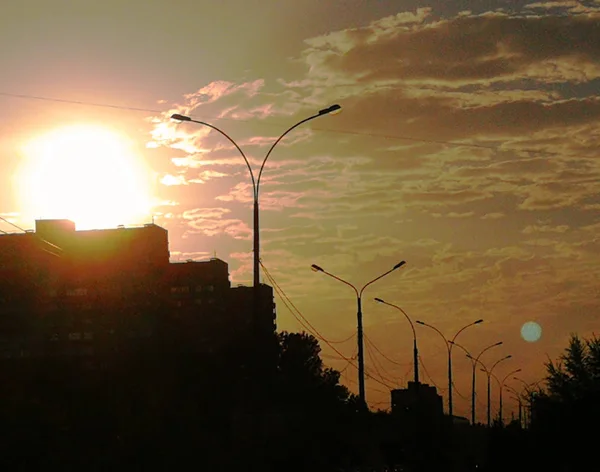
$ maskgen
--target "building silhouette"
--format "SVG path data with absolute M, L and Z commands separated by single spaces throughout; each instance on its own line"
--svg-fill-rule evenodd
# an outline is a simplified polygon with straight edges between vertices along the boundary
M 397 389 L 391 390 L 391 411 L 394 416 L 400 419 L 408 421 L 416 421 L 427 424 L 440 424 L 444 417 L 443 408 L 443 401 L 436 388 L 427 384 L 421 383 L 417 383 L 410 381 L 405 389 Z
M 252 287 L 231 287 L 227 263 L 215 257 L 207 261 L 169 262 L 168 230 L 154 224 L 110 229 L 77 231 L 73 221 L 61 220 L 36 220 L 36 229 L 25 233 L 0 235 L 0 358 L 18 358 L 64 356 L 78 358 L 87 358 L 103 354 L 113 354 L 134 349 L 151 341 L 170 349 L 190 349 L 210 353 L 236 343 L 238 338 L 248 333 L 248 326 L 252 321 Z M 258 324 L 262 331 L 274 332 L 276 319 L 272 288 L 261 284 L 261 306 Z

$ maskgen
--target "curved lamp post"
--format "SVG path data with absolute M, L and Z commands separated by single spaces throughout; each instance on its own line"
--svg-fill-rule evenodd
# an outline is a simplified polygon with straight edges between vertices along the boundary
M 514 389 L 512 387 L 506 386 L 505 385 L 506 390 L 513 394 L 513 398 L 518 402 L 518 419 L 520 427 L 522 428 L 524 427 L 523 420 L 523 408 L 522 395 Z
M 255 328 L 258 323 L 258 307 L 260 276 L 260 245 L 259 212 L 259 193 L 261 177 L 266 163 L 275 146 L 290 132 L 299 126 L 313 119 L 341 110 L 341 105 L 335 104 L 319 111 L 315 114 L 304 119 L 298 122 L 289 128 L 279 136 L 271 146 L 263 160 L 256 178 L 248 159 L 243 151 L 235 141 L 227 134 L 216 126 L 206 122 L 192 119 L 191 117 L 179 114 L 173 114 L 171 118 L 178 121 L 185 122 L 191 122 L 208 127 L 218 132 L 230 142 L 237 150 L 245 161 L 249 171 L 253 189 L 253 276 L 254 298 L 254 318 Z
M 448 352 L 448 411 L 450 418 L 450 420 L 453 424 L 453 411 L 452 388 L 453 383 L 452 380 L 452 349 L 458 336 L 465 330 L 470 327 L 479 324 L 483 322 L 483 319 L 479 319 L 461 328 L 454 336 L 451 340 L 448 340 L 441 331 L 433 326 L 422 321 L 417 320 L 416 323 L 430 328 L 439 334 L 444 341 Z
M 418 387 L 419 381 L 418 356 L 417 340 L 416 333 L 413 322 L 405 311 L 401 307 L 391 303 L 389 303 L 380 298 L 373 298 L 376 302 L 390 306 L 398 310 L 403 314 L 410 324 L 412 330 L 413 336 L 413 353 L 414 375 L 414 381 Z
M 491 424 L 491 378 L 494 368 L 501 362 L 512 358 L 512 355 L 508 355 L 498 360 L 492 365 L 491 369 L 487 369 L 485 365 L 480 361 L 480 365 L 483 366 L 481 370 L 486 373 L 487 377 L 487 426 L 489 427 Z
M 480 358 L 485 352 L 494 347 L 502 345 L 504 343 L 501 341 L 494 344 L 492 344 L 483 349 L 476 357 L 472 356 L 468 350 L 458 343 L 454 343 L 455 345 L 463 350 L 471 361 L 472 365 L 472 381 L 471 404 L 471 424 L 475 426 L 476 416 L 476 370 L 477 365 L 480 361 Z
M 533 387 L 537 388 L 538 390 L 541 389 L 540 385 L 544 380 L 535 381 L 531 382 L 527 382 L 521 378 L 516 376 L 512 378 L 518 381 L 523 384 L 523 390 L 525 393 L 525 395 L 521 394 L 520 397 L 525 397 L 527 405 L 524 411 L 525 417 L 523 422 L 525 427 L 529 427 L 531 423 L 532 411 L 533 411 L 532 398 L 535 394 Z
M 500 423 L 502 426 L 503 422 L 503 389 L 505 388 L 505 384 L 508 378 L 513 375 L 522 371 L 522 369 L 518 369 L 514 370 L 509 373 L 501 380 L 495 375 L 493 375 L 499 386 L 499 410 L 498 414 Z
M 362 294 L 366 287 L 370 285 L 394 271 L 406 264 L 406 261 L 401 261 L 386 272 L 367 283 L 359 289 L 352 284 L 341 278 L 327 271 L 315 264 L 311 264 L 311 269 L 316 272 L 321 272 L 338 281 L 352 288 L 356 294 L 357 306 L 357 332 L 358 354 L 358 371 L 359 397 L 364 407 L 366 408 L 365 378 L 364 363 L 363 327 L 362 314 Z

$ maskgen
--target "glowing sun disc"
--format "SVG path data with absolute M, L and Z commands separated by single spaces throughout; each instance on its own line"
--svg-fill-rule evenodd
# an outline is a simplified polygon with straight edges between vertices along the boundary
M 151 200 L 149 194 L 149 174 L 127 139 L 114 131 L 104 127 L 79 125 L 57 129 L 30 142 L 24 149 L 26 161 L 20 173 L 20 186 L 25 214 L 35 218 L 67 218 L 75 221 L 79 229 L 109 227 L 140 222 L 141 218 L 147 218 L 151 208 Z
M 522 325 L 521 331 L 521 335 L 524 340 L 528 342 L 534 342 L 538 341 L 541 337 L 542 333 L 542 328 L 538 323 L 534 322 L 527 322 Z

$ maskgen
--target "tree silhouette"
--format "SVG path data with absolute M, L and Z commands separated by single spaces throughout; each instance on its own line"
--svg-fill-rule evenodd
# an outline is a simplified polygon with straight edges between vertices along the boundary
M 538 467 L 548 467 L 548 470 L 577 470 L 585 464 L 588 456 L 593 450 L 593 436 L 590 432 L 596 429 L 600 421 L 600 340 L 594 336 L 590 339 L 582 339 L 572 334 L 568 346 L 556 362 L 550 360 L 545 364 L 547 371 L 546 388 L 528 393 L 531 410 L 531 430 L 534 435 L 534 440 L 539 452 Z

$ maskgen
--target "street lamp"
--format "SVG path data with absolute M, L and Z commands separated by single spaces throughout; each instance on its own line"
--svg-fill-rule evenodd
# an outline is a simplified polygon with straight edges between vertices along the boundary
M 356 294 L 357 306 L 357 332 L 358 354 L 358 371 L 359 393 L 359 397 L 364 407 L 367 407 L 365 389 L 364 356 L 363 335 L 362 308 L 362 294 L 366 287 L 401 267 L 406 264 L 406 261 L 401 261 L 386 272 L 367 283 L 362 288 L 357 289 L 354 285 L 327 271 L 315 264 L 311 264 L 311 269 L 316 272 L 321 272 L 339 281 L 352 288 Z
M 521 378 L 516 376 L 512 379 L 519 381 L 523 384 L 523 389 L 526 395 L 520 395 L 526 398 L 528 408 L 525 408 L 524 412 L 526 417 L 524 420 L 524 426 L 529 427 L 531 420 L 533 408 L 532 399 L 536 392 L 533 389 L 534 386 L 539 392 L 541 390 L 540 383 L 544 382 L 542 380 L 530 382 L 527 382 Z
M 512 358 L 512 355 L 508 355 L 498 360 L 493 364 L 491 369 L 488 370 L 483 363 L 479 362 L 483 367 L 481 370 L 486 373 L 487 377 L 487 426 L 489 427 L 491 424 L 491 376 L 495 367 L 501 362 L 508 359 Z
M 501 341 L 494 344 L 490 345 L 485 348 L 475 357 L 474 357 L 461 345 L 457 343 L 452 343 L 454 344 L 465 352 L 467 356 L 471 361 L 472 365 L 472 381 L 471 404 L 471 424 L 475 426 L 476 414 L 476 370 L 477 365 L 480 361 L 480 358 L 485 352 L 494 347 L 502 345 L 504 343 Z
M 479 319 L 461 328 L 454 336 L 452 340 L 448 340 L 438 329 L 433 326 L 422 321 L 417 320 L 416 323 L 421 325 L 426 326 L 432 329 L 440 335 L 444 341 L 448 352 L 448 410 L 451 422 L 453 423 L 453 413 L 452 390 L 452 348 L 458 335 L 462 333 L 466 329 L 472 326 L 482 323 L 484 319 Z
M 413 352 L 414 374 L 414 381 L 418 388 L 419 380 L 418 357 L 417 339 L 416 334 L 413 322 L 405 311 L 400 307 L 394 304 L 387 302 L 380 298 L 373 298 L 376 302 L 390 306 L 400 311 L 406 318 L 410 324 L 412 330 L 413 336 Z
M 507 386 L 505 388 L 511 393 L 514 395 L 513 399 L 517 400 L 518 404 L 518 419 L 520 427 L 522 428 L 524 427 L 523 420 L 523 406 L 522 401 L 521 394 L 511 387 Z
M 253 189 L 253 260 L 254 314 L 254 324 L 256 329 L 258 325 L 258 304 L 260 285 L 260 239 L 259 216 L 259 196 L 260 182 L 264 167 L 271 153 L 277 144 L 290 132 L 302 124 L 319 117 L 339 111 L 341 107 L 338 103 L 318 111 L 317 113 L 302 120 L 290 127 L 278 137 L 268 150 L 263 160 L 256 178 L 248 159 L 243 151 L 235 141 L 227 134 L 216 126 L 206 122 L 192 119 L 191 117 L 179 114 L 173 114 L 171 118 L 178 121 L 185 122 L 191 122 L 206 126 L 216 131 L 226 138 L 237 150 L 245 161 L 249 171 Z
M 494 374 L 494 378 L 495 378 L 499 385 L 499 421 L 502 426 L 503 422 L 503 390 L 507 379 L 511 376 L 522 371 L 522 369 L 518 369 L 514 370 L 507 374 L 501 381 Z

